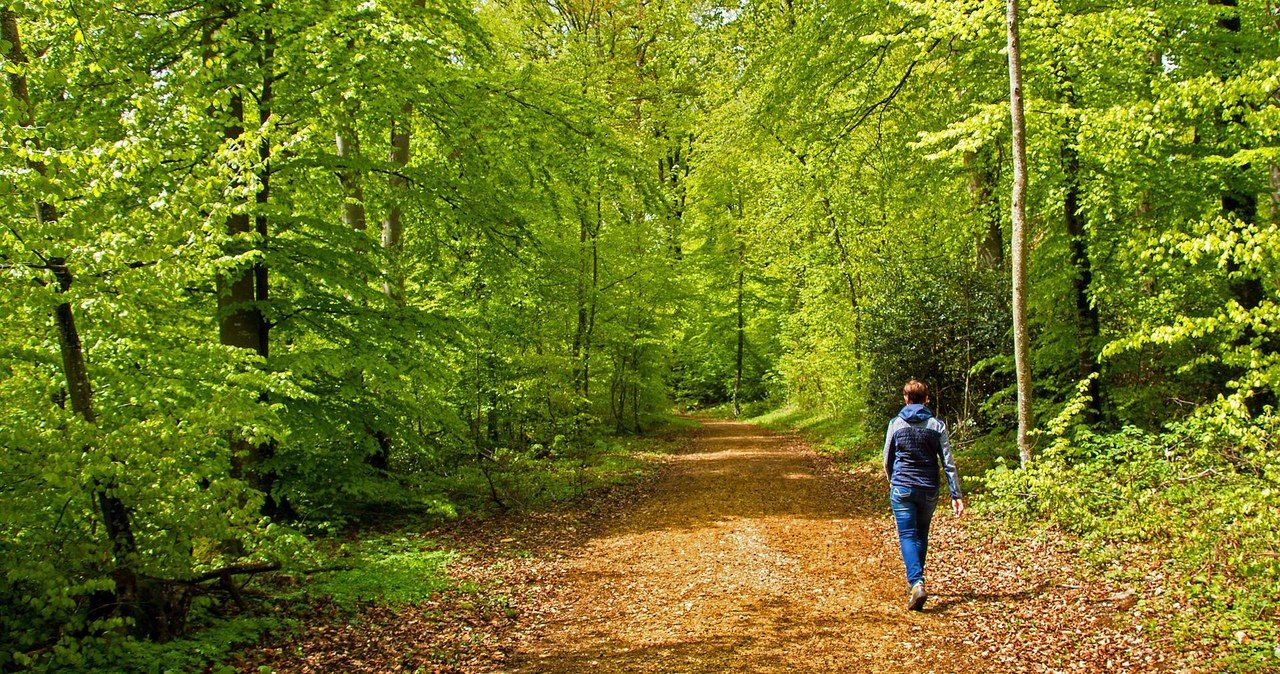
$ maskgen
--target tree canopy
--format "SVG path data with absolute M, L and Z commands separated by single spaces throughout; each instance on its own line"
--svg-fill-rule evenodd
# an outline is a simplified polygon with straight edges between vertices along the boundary
M 858 422 L 872 445 L 905 380 L 920 377 L 960 441 L 995 438 L 1001 462 L 1017 455 L 1008 434 L 1016 423 L 1009 243 L 1013 163 L 1003 3 L 984 0 L 717 2 L 713 0 L 382 0 L 360 3 L 267 0 L 19 1 L 3 3 L 0 201 L 0 555 L 0 668 L 75 666 L 88 656 L 78 644 L 180 635 L 197 586 L 227 573 L 295 563 L 307 532 L 393 509 L 452 515 L 484 507 L 515 508 L 540 493 L 539 466 L 585 460 L 605 434 L 648 431 L 675 405 L 757 411 L 791 405 Z M 1038 468 L 993 473 L 994 493 L 1040 495 L 1024 508 L 1097 523 L 1109 506 L 1059 492 L 1061 475 L 1099 481 L 1111 461 L 1157 488 L 1203 470 L 1227 477 L 1223 490 L 1263 495 L 1213 515 L 1234 540 L 1262 541 L 1280 522 L 1276 397 L 1280 389 L 1280 24 L 1270 3 L 1230 0 L 1093 2 L 1038 0 L 1023 9 L 1022 37 L 1027 148 L 1028 309 Z M 1228 553 L 1197 548 L 1222 570 L 1205 587 L 1247 575 L 1275 583 L 1280 566 L 1248 544 Z

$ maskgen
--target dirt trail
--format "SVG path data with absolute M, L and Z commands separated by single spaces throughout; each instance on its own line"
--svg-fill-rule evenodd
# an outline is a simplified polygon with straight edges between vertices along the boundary
M 874 474 L 838 474 L 822 459 L 793 439 L 742 423 L 710 421 L 698 431 L 686 451 L 673 457 L 650 495 L 566 557 L 543 623 L 531 626 L 502 672 L 928 672 L 979 671 L 958 634 L 961 626 L 947 616 L 956 599 L 940 586 L 922 614 L 904 611 L 906 590 L 882 482 Z

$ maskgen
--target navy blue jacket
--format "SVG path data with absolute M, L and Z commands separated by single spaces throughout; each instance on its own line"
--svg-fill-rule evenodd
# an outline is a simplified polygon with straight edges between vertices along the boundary
M 933 416 L 928 408 L 920 404 L 910 404 L 903 407 L 898 416 L 891 420 L 887 430 L 884 451 L 884 468 L 891 485 L 935 489 L 939 487 L 939 463 L 947 475 L 951 499 L 958 499 L 963 497 L 945 423 Z

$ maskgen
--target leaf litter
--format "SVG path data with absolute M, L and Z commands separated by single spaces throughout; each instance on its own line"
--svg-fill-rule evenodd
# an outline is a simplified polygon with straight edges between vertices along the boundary
M 1065 538 L 1050 529 L 1021 541 L 991 533 L 991 523 L 938 511 L 931 536 L 927 583 L 931 596 L 923 612 L 905 611 L 906 590 L 883 478 L 870 469 L 843 470 L 792 436 L 735 422 L 705 422 L 649 479 L 596 494 L 583 502 L 550 510 L 458 524 L 422 535 L 460 554 L 448 567 L 456 587 L 419 604 L 395 607 L 368 603 L 351 612 L 320 601 L 301 629 L 284 641 L 246 652 L 240 668 L 269 667 L 278 672 L 430 672 L 435 673 L 710 672 L 1128 672 L 1207 672 L 1208 656 L 1159 637 L 1159 602 L 1145 602 L 1159 587 L 1159 568 L 1147 569 L 1152 585 L 1128 586 L 1087 571 Z

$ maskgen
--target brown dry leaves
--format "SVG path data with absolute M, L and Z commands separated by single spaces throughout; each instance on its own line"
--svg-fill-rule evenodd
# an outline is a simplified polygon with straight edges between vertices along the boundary
M 1196 660 L 1142 630 L 1144 601 L 1155 584 L 1129 587 L 1082 574 L 1076 555 L 1051 531 L 1015 544 L 984 533 L 984 522 L 957 520 L 939 509 L 931 542 L 928 584 L 932 596 L 924 613 L 907 613 L 900 558 L 882 478 L 867 471 L 843 472 L 791 438 L 742 424 L 709 423 L 648 482 L 594 497 L 586 506 L 462 525 L 430 536 L 462 554 L 449 573 L 478 591 L 445 593 L 422 605 L 395 609 L 368 606 L 351 616 L 321 605 L 296 637 L 248 655 L 240 666 L 268 665 L 281 672 L 968 672 L 1198 672 Z

